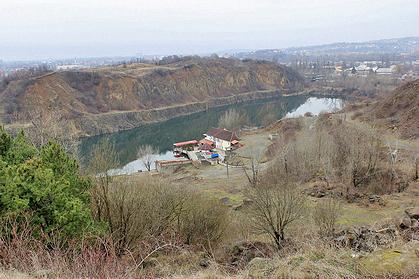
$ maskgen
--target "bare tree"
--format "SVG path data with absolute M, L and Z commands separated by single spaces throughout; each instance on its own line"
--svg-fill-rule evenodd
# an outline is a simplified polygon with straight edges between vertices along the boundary
M 297 181 L 307 181 L 313 178 L 320 178 L 327 183 L 338 180 L 352 187 L 358 188 L 369 184 L 373 178 L 377 176 L 381 153 L 381 142 L 374 130 L 346 123 L 339 122 L 338 120 L 320 116 L 317 120 L 315 126 L 305 127 L 293 141 L 285 141 L 280 145 L 276 145 L 274 152 L 276 159 L 275 170 L 278 176 L 286 176 Z
M 314 209 L 312 217 L 315 223 L 319 230 L 319 234 L 322 236 L 333 236 L 336 228 L 336 223 L 338 218 L 340 214 L 340 203 L 332 198 L 328 198 L 330 199 L 325 199 L 317 203 Z
M 261 179 L 261 162 L 264 150 L 262 149 L 253 148 L 247 154 L 250 159 L 250 166 L 249 166 L 245 164 L 244 163 L 242 167 L 250 186 L 255 187 L 258 185 Z
M 247 193 L 248 198 L 252 200 L 252 205 L 248 212 L 252 224 L 257 232 L 269 235 L 276 245 L 279 250 L 282 246 L 282 243 L 285 239 L 285 233 L 288 226 L 303 216 L 305 205 L 305 196 L 297 189 L 296 185 L 280 181 L 276 179 L 268 179 L 268 181 L 262 183 L 257 187 L 250 189 Z
M 56 110 L 33 109 L 24 115 L 23 119 L 19 119 L 19 115 L 15 117 L 15 121 L 19 121 L 29 119 L 31 124 L 29 128 L 25 130 L 27 135 L 32 144 L 39 146 L 45 145 L 50 140 L 54 140 L 61 144 L 66 151 L 76 154 L 77 150 L 77 142 L 73 132 L 71 130 L 71 126 L 68 121 L 60 111 Z
M 113 221 L 109 219 L 111 212 L 110 186 L 114 178 L 109 174 L 109 170 L 113 169 L 119 165 L 117 153 L 113 144 L 106 140 L 103 140 L 93 147 L 89 161 L 88 171 L 90 174 L 94 183 L 94 186 L 92 190 L 92 202 L 93 212 L 96 218 L 101 221 L 106 221 L 107 219 L 111 233 L 114 229 Z
M 414 180 L 418 180 L 419 178 L 419 143 L 418 145 L 413 147 L 414 148 L 410 150 L 411 152 L 411 156 L 413 167 L 412 172 L 413 170 L 413 176 Z
M 230 109 L 224 113 L 219 119 L 219 127 L 231 130 L 231 131 L 238 132 L 242 126 L 249 122 L 246 115 L 237 111 L 238 110 L 232 109 Z
M 158 149 L 155 148 L 150 145 L 141 145 L 140 147 L 139 145 L 137 152 L 137 156 L 142 162 L 145 168 L 149 171 L 151 171 L 152 162 L 153 162 L 156 153 L 157 154 L 159 152 Z
M 354 187 L 358 187 L 366 182 L 376 174 L 380 153 L 380 141 L 373 132 L 353 129 L 352 132 L 346 135 L 346 144 L 351 148 L 347 158 L 348 162 L 347 173 Z

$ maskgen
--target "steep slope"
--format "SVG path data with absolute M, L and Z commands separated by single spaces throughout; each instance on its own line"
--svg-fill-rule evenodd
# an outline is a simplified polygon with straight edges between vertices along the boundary
M 190 58 L 166 65 L 134 64 L 75 71 L 54 72 L 33 79 L 12 81 L 0 95 L 0 104 L 4 122 L 13 123 L 18 115 L 20 123 L 29 121 L 34 112 L 55 111 L 59 114 L 78 136 L 85 136 L 131 128 L 148 121 L 156 121 L 187 113 L 190 108 L 184 107 L 177 112 L 175 108 L 186 106 L 192 107 L 191 113 L 201 109 L 193 105 L 207 103 L 213 106 L 217 99 L 232 98 L 229 102 L 239 101 L 239 97 L 255 91 L 290 91 L 301 87 L 302 83 L 298 74 L 286 67 L 272 63 L 247 60 L 243 61 L 228 59 L 211 59 Z M 165 109 L 171 110 L 168 114 L 163 111 Z
M 369 113 L 369 116 L 380 121 L 393 128 L 397 129 L 404 138 L 419 138 L 419 79 L 404 85 L 396 89 L 391 95 L 384 99 L 377 102 L 373 107 Z

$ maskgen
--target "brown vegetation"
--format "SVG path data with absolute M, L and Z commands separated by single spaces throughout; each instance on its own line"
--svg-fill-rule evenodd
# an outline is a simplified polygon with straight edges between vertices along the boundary
M 315 123 L 304 129 L 292 140 L 279 137 L 271 147 L 271 154 L 274 149 L 275 164 L 273 168 L 280 177 L 290 177 L 298 181 L 306 182 L 319 179 L 325 182 L 325 188 L 334 189 L 334 195 L 343 196 L 350 200 L 354 200 L 365 194 L 386 194 L 403 190 L 408 182 L 407 176 L 399 168 L 398 163 L 391 160 L 391 152 L 380 139 L 377 132 L 369 128 L 363 127 L 343 120 L 340 115 L 333 117 L 326 115 L 321 115 Z M 289 125 L 280 125 L 284 127 Z
M 318 228 L 320 236 L 333 236 L 335 232 L 336 228 L 336 224 L 340 213 L 340 206 L 339 201 L 332 198 L 328 198 L 316 204 L 313 213 L 313 218 L 316 225 Z
M 150 145 L 146 145 L 142 146 L 139 146 L 137 152 L 137 156 L 147 170 L 147 171 L 151 171 L 153 159 L 154 155 L 159 152 L 158 150 Z
M 253 202 L 247 211 L 251 219 L 251 223 L 256 232 L 269 235 L 271 237 L 278 249 L 282 248 L 285 237 L 286 229 L 293 223 L 302 217 L 304 213 L 305 202 L 305 198 L 296 185 L 285 183 L 279 180 L 274 176 L 270 176 L 265 179 L 265 181 L 248 190 L 247 197 Z
M 402 212 L 408 206 L 417 206 L 417 191 L 402 193 L 419 185 L 414 181 L 417 170 L 414 159 L 406 168 L 407 155 L 383 139 L 380 132 L 358 122 L 348 120 L 341 114 L 324 114 L 317 117 L 308 116 L 296 119 L 286 119 L 269 126 L 264 136 L 271 132 L 280 134 L 272 143 L 269 149 L 247 146 L 249 154 L 236 155 L 241 164 L 232 169 L 227 179 L 223 167 L 211 166 L 211 175 L 205 175 L 205 166 L 185 168 L 169 175 L 153 175 L 148 172 L 127 176 L 111 176 L 109 170 L 118 166 L 117 153 L 108 141 L 97 146 L 91 154 L 89 172 L 93 187 L 91 191 L 91 207 L 93 216 L 102 226 L 79 241 L 70 239 L 63 243 L 54 242 L 54 234 L 45 235 L 48 239 L 30 237 L 30 226 L 14 227 L 13 219 L 2 221 L 2 226 L 12 233 L 0 241 L 0 266 L 9 271 L 14 269 L 31 275 L 64 278 L 84 277 L 97 278 L 363 278 L 418 278 L 416 250 L 419 237 L 418 210 L 414 207 Z M 362 225 L 349 223 L 347 214 L 356 220 L 361 217 L 367 220 Z M 404 217 L 397 222 L 383 217 Z M 402 198 L 411 195 L 404 205 Z M 226 196 L 220 200 L 217 191 Z M 217 176 L 222 171 L 223 179 Z M 263 161 L 268 154 L 269 161 Z
M 202 109 L 205 109 L 205 103 L 218 98 L 239 96 L 244 93 L 267 90 L 296 90 L 302 86 L 302 81 L 298 74 L 286 67 L 269 62 L 247 61 L 240 61 L 231 59 L 211 58 L 184 58 L 168 64 L 160 65 L 136 63 L 124 66 L 108 67 L 78 71 L 69 71 L 57 72 L 29 79 L 16 80 L 9 83 L 5 89 L 0 91 L 0 112 L 4 110 L 3 121 L 9 124 L 17 121 L 12 115 L 19 115 L 19 122 L 29 122 L 28 111 L 40 110 L 44 113 L 49 113 L 52 109 L 57 110 L 64 119 L 68 133 L 79 136 L 96 134 L 134 127 L 146 122 L 154 121 L 167 116 L 161 115 L 151 115 L 157 113 L 155 109 L 200 103 L 204 104 Z M 187 108 L 178 108 L 178 115 L 188 113 Z M 149 111 L 151 113 L 137 114 L 133 112 Z M 176 115 L 174 112 L 166 112 L 169 114 Z
M 369 109 L 368 108 L 365 116 L 365 120 L 373 121 L 375 120 L 400 134 L 404 138 L 419 138 L 419 80 L 406 83 L 392 92 L 389 96 L 380 100 Z

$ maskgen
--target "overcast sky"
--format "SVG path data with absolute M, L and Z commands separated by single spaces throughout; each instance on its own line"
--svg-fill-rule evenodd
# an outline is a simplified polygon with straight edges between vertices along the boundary
M 419 0 L 209 0 L 69 0 L 0 0 L 0 60 L 114 56 L 125 56 L 141 54 L 198 54 L 235 49 L 283 48 L 287 47 L 327 43 L 339 41 L 358 41 L 419 35 Z

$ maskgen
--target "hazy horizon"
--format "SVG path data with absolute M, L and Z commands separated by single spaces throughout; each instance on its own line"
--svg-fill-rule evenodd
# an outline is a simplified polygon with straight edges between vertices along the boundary
M 173 1 L 165 0 L 152 2 L 128 0 L 122 2 L 91 0 L 56 1 L 48 0 L 24 0 L 20 1 L 0 0 L 1 7 L 0 14 L 0 59 L 11 60 L 61 59 L 76 57 L 95 57 L 180 54 L 206 54 L 225 50 L 244 49 L 265 49 L 282 48 L 343 42 L 355 42 L 415 36 L 419 35 L 419 18 L 416 14 L 419 9 L 419 1 L 405 0 L 338 1 L 334 0 L 297 0 L 290 3 L 286 1 L 259 0 L 201 1 L 183 0 Z

